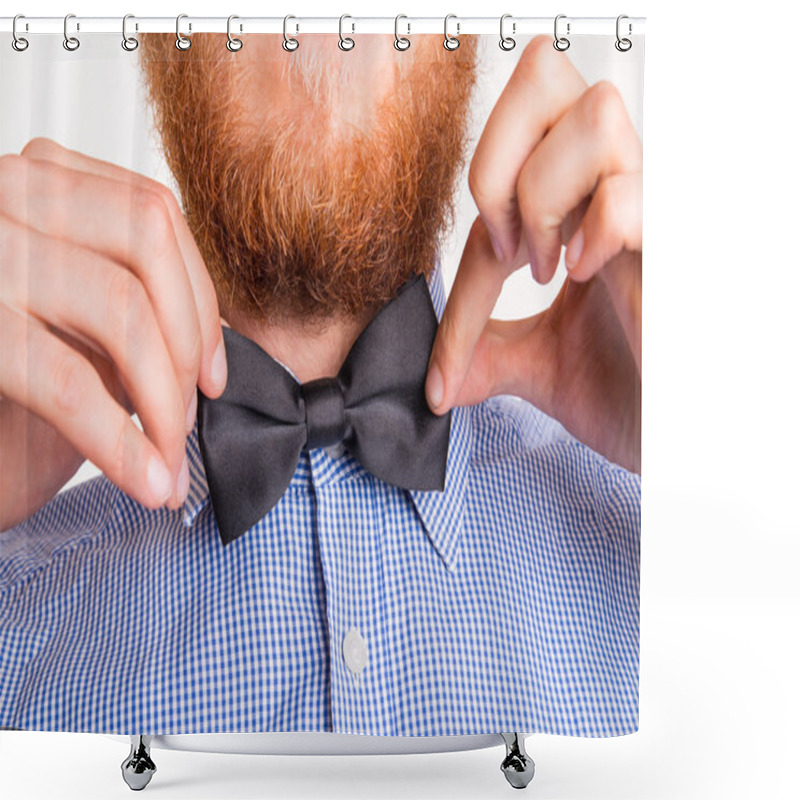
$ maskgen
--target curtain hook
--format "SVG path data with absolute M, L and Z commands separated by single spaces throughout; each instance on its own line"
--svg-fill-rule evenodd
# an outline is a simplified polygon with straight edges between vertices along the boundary
M 20 19 L 25 19 L 25 16 L 21 14 L 14 15 L 12 26 L 12 46 L 15 51 L 22 52 L 28 48 L 30 42 L 25 38 L 19 36 L 17 32 L 17 21 Z
M 64 36 L 63 47 L 70 52 L 77 50 L 80 45 L 80 41 L 75 37 L 68 34 L 68 20 L 77 16 L 70 13 L 65 16 L 64 21 Z
M 510 51 L 514 49 L 516 42 L 512 37 L 504 35 L 504 21 L 507 19 L 512 18 L 512 14 L 504 14 L 500 20 L 500 38 L 499 47 L 505 51 Z M 515 33 L 515 23 L 511 28 Z
M 299 41 L 297 38 L 289 36 L 287 32 L 288 21 L 291 19 L 296 19 L 296 17 L 292 15 L 288 15 L 284 17 L 283 30 L 283 34 L 284 40 L 282 44 L 283 48 L 288 52 L 292 52 L 298 49 L 299 45 Z
M 631 49 L 632 43 L 630 39 L 620 37 L 620 24 L 623 19 L 629 19 L 628 15 L 621 15 L 617 17 L 616 26 L 616 39 L 615 46 L 618 51 L 622 52 L 626 52 Z M 632 34 L 632 27 L 630 23 L 628 23 L 628 34 Z
M 395 17 L 395 38 L 394 47 L 399 51 L 403 51 L 408 50 L 411 45 L 410 39 L 399 36 L 398 28 L 400 19 L 407 19 L 406 15 L 402 14 Z M 410 33 L 410 24 L 407 23 L 408 33 Z
M 227 38 L 226 47 L 231 52 L 237 52 L 243 48 L 243 41 L 240 39 L 232 36 L 231 29 L 231 21 L 240 18 L 236 15 L 231 15 L 228 17 L 227 28 Z
M 341 50 L 345 51 L 349 51 L 353 49 L 356 44 L 352 38 L 343 36 L 343 21 L 346 19 L 353 19 L 349 14 L 345 14 L 340 17 L 339 24 L 339 41 L 338 45 Z M 355 25 L 351 23 L 353 33 L 355 29 Z
M 449 14 L 445 16 L 444 25 L 444 39 L 443 46 L 450 51 L 456 50 L 460 45 L 460 40 L 456 37 L 451 37 L 448 32 L 448 23 L 450 19 L 457 18 L 457 14 Z M 457 34 L 460 26 L 457 22 Z
M 183 51 L 188 50 L 191 46 L 191 40 L 188 38 L 183 36 L 180 31 L 180 23 L 182 19 L 188 18 L 188 14 L 179 14 L 176 19 L 176 42 L 175 44 L 176 48 Z M 191 23 L 189 29 L 191 32 Z
M 567 19 L 567 15 L 560 14 L 555 17 L 554 26 L 554 40 L 553 45 L 555 49 L 561 52 L 566 51 L 570 46 L 570 41 L 565 37 L 560 37 L 558 31 L 558 24 L 560 19 Z M 566 28 L 566 33 L 570 34 L 570 23 L 567 21 Z
M 127 21 L 134 18 L 134 15 L 130 14 L 126 14 L 123 18 L 122 25 L 122 40 L 121 45 L 124 50 L 131 52 L 137 49 L 139 45 L 138 39 L 127 34 Z

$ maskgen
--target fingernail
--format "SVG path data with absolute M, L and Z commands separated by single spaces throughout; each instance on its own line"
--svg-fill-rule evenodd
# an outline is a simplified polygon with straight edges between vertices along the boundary
M 147 471 L 147 480 L 149 488 L 154 500 L 161 505 L 165 503 L 172 493 L 172 481 L 170 473 L 160 457 L 156 456 L 152 456 L 148 462 Z
M 569 243 L 565 255 L 565 265 L 567 270 L 571 270 L 579 263 L 584 247 L 584 236 L 583 229 L 579 228 L 577 232 L 573 235 L 572 239 Z
M 184 455 L 177 482 L 177 494 L 179 502 L 184 503 L 188 495 L 190 482 L 189 477 L 188 460 L 186 455 Z
M 505 262 L 504 254 L 498 240 L 494 234 L 490 231 L 489 236 L 493 251 L 497 260 L 501 262 Z
M 426 386 L 426 392 L 429 404 L 433 410 L 438 408 L 442 402 L 443 396 L 443 380 L 441 372 L 435 363 L 429 370 Z
M 223 389 L 225 385 L 227 376 L 227 365 L 223 340 L 221 338 L 212 360 L 211 369 L 211 380 L 218 389 Z
M 197 394 L 196 390 L 193 390 L 191 396 L 187 409 L 186 418 L 186 430 L 188 434 L 193 430 L 196 416 L 197 406 Z

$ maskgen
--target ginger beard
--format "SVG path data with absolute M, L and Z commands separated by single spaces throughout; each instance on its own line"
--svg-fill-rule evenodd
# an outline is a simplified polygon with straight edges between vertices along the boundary
M 228 53 L 219 34 L 197 34 L 189 51 L 177 51 L 172 35 L 141 35 L 143 66 L 166 159 L 177 182 L 185 214 L 214 283 L 222 310 L 233 309 L 254 321 L 275 324 L 290 318 L 312 324 L 356 317 L 389 301 L 412 274 L 429 274 L 435 265 L 438 239 L 452 220 L 452 200 L 467 141 L 469 95 L 475 79 L 475 44 L 465 40 L 457 51 L 445 51 L 438 37 L 416 37 L 411 51 L 396 53 L 390 37 L 375 37 L 366 45 L 382 55 L 348 63 L 354 53 L 341 52 L 330 37 L 304 38 L 300 48 L 317 48 L 309 59 L 281 50 L 282 37 L 263 36 L 255 50 L 252 38 L 239 53 Z

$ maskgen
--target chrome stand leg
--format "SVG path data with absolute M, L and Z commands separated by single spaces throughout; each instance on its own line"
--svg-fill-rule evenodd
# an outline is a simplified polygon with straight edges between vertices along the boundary
M 150 746 L 153 735 L 131 735 L 131 749 L 129 755 L 121 764 L 122 776 L 128 786 L 135 791 L 142 790 L 147 786 L 156 770 L 156 766 L 150 756 Z
M 515 788 L 522 789 L 526 787 L 534 776 L 535 768 L 534 762 L 526 752 L 524 744 L 524 736 L 515 732 L 501 733 L 506 746 L 506 756 L 500 767 L 510 785 Z

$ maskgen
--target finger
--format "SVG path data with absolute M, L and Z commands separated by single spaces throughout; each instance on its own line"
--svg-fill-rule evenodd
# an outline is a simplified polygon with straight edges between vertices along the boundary
M 135 271 L 150 292 L 181 380 L 187 405 L 194 395 L 200 367 L 202 341 L 194 295 L 167 208 L 158 194 L 130 180 L 123 182 L 62 166 L 54 162 L 19 158 L 3 169 L 4 210 L 22 221 L 49 235 L 68 239 L 111 256 Z M 24 186 L 24 202 L 19 202 L 20 185 Z M 22 182 L 20 172 L 28 179 Z
M 565 253 L 566 267 L 572 279 L 581 282 L 588 280 L 623 250 L 642 251 L 642 172 L 613 175 L 600 182 L 579 227 L 570 240 Z
M 642 259 L 642 172 L 613 176 L 601 181 L 581 224 L 569 242 L 565 256 L 566 265 L 571 278 L 577 282 L 586 282 L 596 273 L 603 279 L 637 365 L 641 372 Z
M 22 313 L 29 313 L 90 344 L 100 345 L 117 368 L 125 391 L 132 400 L 147 435 L 155 444 L 175 479 L 177 489 L 185 455 L 184 421 L 186 413 L 179 385 L 170 356 L 146 291 L 134 274 L 97 254 L 56 239 L 52 239 L 4 218 L 2 229 L 2 251 L 5 265 L 1 299 L 8 306 Z M 173 499 L 176 507 L 184 498 L 176 495 Z
M 36 321 L 42 324 L 49 333 L 57 337 L 69 347 L 79 353 L 86 358 L 99 375 L 106 389 L 113 399 L 121 405 L 129 415 L 136 413 L 136 409 L 123 384 L 119 373 L 104 349 L 94 342 L 86 342 L 82 336 L 70 334 L 65 330 L 49 323 L 47 320 L 39 318 Z
M 495 305 L 505 279 L 512 271 L 496 259 L 483 218 L 479 216 L 473 224 L 462 255 L 458 271 L 439 326 L 432 350 L 426 383 L 426 394 L 431 410 L 439 414 L 445 413 L 452 405 L 466 377 L 475 347 Z
M 551 37 L 537 37 L 524 49 L 519 62 L 490 115 L 471 161 L 469 176 L 470 190 L 493 240 L 496 255 L 510 266 L 520 245 L 521 221 L 516 193 L 519 175 L 530 154 L 549 130 L 584 91 L 587 85 L 567 56 L 554 50 Z
M 181 384 L 184 403 L 184 427 L 188 430 L 191 424 L 191 400 L 195 397 L 201 352 L 201 335 L 193 292 L 166 209 L 160 198 L 153 192 L 51 163 L 18 157 L 6 161 L 0 179 L 2 211 L 18 221 L 52 237 L 72 242 L 109 256 L 132 271 L 147 289 L 171 354 L 175 372 Z
M 28 143 L 21 153 L 28 158 L 48 161 L 93 175 L 104 177 L 151 192 L 159 197 L 167 211 L 193 292 L 201 334 L 201 348 L 199 372 L 196 377 L 196 382 L 207 396 L 216 397 L 222 394 L 227 380 L 227 364 L 220 322 L 218 302 L 215 289 L 193 236 L 172 192 L 161 183 L 111 163 L 90 157 L 75 151 L 69 150 L 46 138 L 37 138 Z
M 601 82 L 591 86 L 562 117 L 528 159 L 520 175 L 517 191 L 526 239 L 530 248 L 531 271 L 539 282 L 546 283 L 551 279 L 557 267 L 561 253 L 561 226 L 571 210 L 596 188 L 597 182 L 611 174 L 641 171 L 641 144 L 617 89 L 611 83 Z
M 172 492 L 172 478 L 158 451 L 121 407 L 110 398 L 97 374 L 87 360 L 46 331 L 39 322 L 23 315 L 0 302 L 0 325 L 4 347 L 0 351 L 0 394 L 29 409 L 51 424 L 82 454 L 93 462 L 118 487 L 145 506 L 155 508 L 162 506 Z

